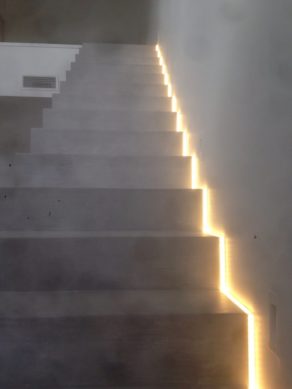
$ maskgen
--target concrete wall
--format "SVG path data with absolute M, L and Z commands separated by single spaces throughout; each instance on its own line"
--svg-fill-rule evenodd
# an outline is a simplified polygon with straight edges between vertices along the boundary
M 125 43 L 133 43 L 142 44 L 156 41 L 156 32 L 153 28 L 149 30 L 149 22 L 151 14 L 151 7 L 154 0 L 39 0 L 0 0 L 0 10 L 5 20 L 5 40 L 13 42 L 67 43 L 100 42 Z
M 45 98 L 15 97 L 0 97 L 0 153 L 28 152 L 30 147 L 30 129 L 34 127 L 37 128 L 41 126 L 42 122 L 42 110 L 51 106 L 51 99 Z
M 193 135 L 193 140 L 202 163 L 202 175 L 210 185 L 215 202 L 215 218 L 218 225 L 223 226 L 228 236 L 230 267 L 234 288 L 256 312 L 258 321 L 258 339 L 262 342 L 259 364 L 264 383 L 263 388 L 290 389 L 292 385 L 286 373 L 292 370 L 292 306 L 291 302 L 292 288 L 291 278 L 292 272 L 292 225 L 291 220 L 292 178 L 291 174 L 292 158 L 292 52 L 291 48 L 292 30 L 292 3 L 288 0 L 161 0 L 157 2 L 159 41 L 167 57 L 171 74 Z M 273 340 L 276 354 L 269 348 L 269 313 L 271 303 L 277 307 L 277 329 Z
M 40 97 L 51 97 L 53 93 L 59 92 L 59 82 L 66 80 L 66 71 L 70 69 L 70 66 L 78 53 L 81 46 L 71 45 L 26 44 L 6 43 L 0 43 L 0 96 L 17 96 Z M 52 90 L 35 88 L 33 89 L 27 88 L 23 88 L 23 76 L 52 76 L 57 78 L 57 88 Z

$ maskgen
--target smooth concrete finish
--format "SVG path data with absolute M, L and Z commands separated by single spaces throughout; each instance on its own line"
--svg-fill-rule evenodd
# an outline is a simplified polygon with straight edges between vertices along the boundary
M 53 100 L 66 102 L 68 109 L 54 109 L 45 111 L 43 130 L 32 130 L 32 154 L 2 156 L 0 167 L 2 186 L 0 193 L 0 255 L 2 259 L 2 272 L 0 276 L 0 387 L 7 389 L 24 388 L 61 389 L 111 387 L 152 388 L 243 389 L 247 389 L 247 316 L 219 292 L 219 238 L 203 235 L 202 189 L 191 189 L 191 157 L 182 157 L 182 135 L 176 132 L 176 113 L 161 111 L 159 104 L 164 98 L 150 93 L 153 83 L 146 94 L 132 94 L 134 85 L 142 91 L 155 74 L 140 70 L 139 83 L 131 81 L 131 72 L 122 77 L 118 69 L 121 63 L 147 63 L 154 49 L 108 45 L 84 45 L 77 60 L 86 73 L 86 57 L 91 58 L 90 73 L 78 82 L 69 80 L 68 84 L 83 86 L 76 98 L 72 92 Z M 120 64 L 101 73 L 99 65 L 94 72 L 91 61 L 112 63 L 113 59 Z M 95 110 L 84 109 L 89 101 L 97 105 Z M 107 82 L 113 75 L 112 84 L 107 89 Z M 107 110 L 99 107 L 106 102 Z M 84 103 L 79 97 L 84 92 Z M 120 80 L 115 89 L 114 80 Z
M 217 238 L 190 234 L 179 235 L 175 234 L 162 235 L 140 232 L 140 235 L 134 234 L 98 234 L 89 237 L 76 235 L 71 237 L 52 237 L 48 235 L 42 236 L 5 238 L 0 236 L 0 255 L 1 259 L 0 290 L 21 291 L 89 290 L 116 289 L 179 289 L 218 288 L 219 280 L 219 243 Z
M 146 111 L 171 112 L 171 98 L 167 97 L 129 96 L 110 96 L 98 95 L 94 97 L 88 96 L 68 96 L 70 97 L 62 96 L 54 96 L 52 104 L 53 109 L 77 109 L 92 110 L 96 109 L 113 110 L 127 110 L 125 111 L 133 110 Z
M 153 316 L 186 315 L 184 316 L 201 315 L 233 315 L 243 324 L 248 320 L 245 314 L 228 299 L 217 290 L 199 290 L 195 293 L 191 290 L 153 290 L 113 290 L 91 291 L 68 291 L 20 292 L 4 291 L 0 292 L 0 319 L 33 318 L 55 318 L 53 319 L 76 317 L 103 317 L 109 315 L 117 318 L 130 316 L 134 317 Z M 192 336 L 196 337 L 195 332 Z
M 156 55 L 155 48 L 153 45 L 129 45 L 125 44 L 121 45 L 120 44 L 100 43 L 84 43 L 82 46 L 82 51 L 80 57 L 81 61 L 94 61 L 97 63 L 109 63 L 114 61 L 118 61 L 131 63 L 131 61 L 138 61 L 145 65 L 150 61 L 158 63 L 158 59 Z
M 44 189 L 32 188 L 6 188 L 0 190 L 0 211 L 1 215 L 0 226 L 0 231 L 13 231 L 30 230 L 34 231 L 45 230 L 69 231 L 130 230 L 148 230 L 159 231 L 163 230 L 194 231 L 200 231 L 202 227 L 202 190 L 179 190 L 169 189 L 161 190 L 140 189 L 135 190 L 125 189 L 60 189 L 48 188 Z
M 175 131 L 176 127 L 176 114 L 171 112 L 139 111 L 134 112 L 132 111 L 124 111 L 88 110 L 80 110 L 76 109 L 66 110 L 55 110 L 44 110 L 43 121 L 44 128 L 49 129 L 66 129 L 71 130 L 78 129 L 108 131 L 130 131 L 134 130 L 141 131 Z
M 122 131 L 65 130 L 53 130 L 31 129 L 31 153 L 64 154 L 92 154 L 100 156 L 162 156 L 181 156 L 183 148 L 183 138 L 182 133 L 171 131 L 154 131 L 150 132 Z
M 107 96 L 117 96 L 115 95 L 130 96 L 165 97 L 169 96 L 168 95 L 167 87 L 162 84 L 151 84 L 125 85 L 110 81 L 111 82 L 106 82 L 106 91 L 102 91 L 102 83 L 88 85 L 88 88 L 82 87 L 82 84 L 77 85 L 67 84 L 62 87 L 62 96 L 69 98 L 69 97 L 80 96 L 90 96 L 94 98 L 96 94 L 101 92 Z
M 92 85 L 96 85 L 96 87 L 104 85 L 105 86 L 112 83 L 124 85 L 124 86 L 128 85 L 129 87 L 134 86 L 137 84 L 163 85 L 164 79 L 162 72 L 161 74 L 154 72 L 146 72 L 142 73 L 141 71 L 132 73 L 129 71 L 124 72 L 120 71 L 118 72 L 99 72 L 91 76 L 91 78 L 87 78 L 85 73 L 83 77 L 79 76 L 73 77 L 72 84 L 74 86 L 79 86 L 82 88 L 88 88 Z M 68 84 L 68 88 L 70 91 L 70 84 L 62 83 L 61 84 L 61 92 L 66 89 Z M 66 88 L 62 88 L 64 86 Z M 69 80 L 70 82 L 70 75 Z
M 166 86 L 163 83 L 163 79 L 159 76 L 154 76 L 155 78 L 153 81 L 153 74 L 148 74 L 146 81 L 144 75 L 143 80 L 139 79 L 133 80 L 133 77 L 129 77 L 125 80 L 118 80 L 111 78 L 103 79 L 105 78 L 100 77 L 92 82 L 84 80 L 84 82 L 80 80 L 69 83 L 61 83 L 60 88 L 63 96 L 78 96 L 82 95 L 95 97 L 98 94 L 102 93 L 106 96 L 113 96 L 117 95 L 130 96 L 140 96 L 167 97 L 168 95 Z
M 161 67 L 157 61 L 158 60 L 153 61 L 153 64 L 129 64 L 99 63 L 95 63 L 95 61 L 90 61 L 84 62 L 79 56 L 77 61 L 74 62 L 71 67 L 66 80 L 71 82 L 78 79 L 78 78 L 87 79 L 91 77 L 95 78 L 98 74 L 106 74 L 110 73 L 114 76 L 121 74 L 137 74 L 150 73 L 161 74 Z
M 17 374 L 0 376 L 0 382 L 3 388 L 27 382 L 39 386 L 55 385 L 62 387 L 105 385 L 122 385 L 136 387 L 136 385 L 163 386 L 192 382 L 204 385 L 224 384 L 228 387 L 243 381 L 246 373 L 246 353 L 242 352 L 246 336 L 246 317 L 236 309 L 230 303 L 217 293 L 199 293 L 195 299 L 193 293 L 161 291 L 77 293 L 0 293 L 1 306 L 6 302 L 7 313 L 5 321 L 1 320 L 1 338 L 7 354 L 1 358 L 2 371 L 6 373 L 15 358 L 21 366 L 27 359 L 31 362 Z M 214 374 L 213 365 L 225 374 Z M 238 365 L 244 366 L 238 378 Z M 223 347 L 228 347 L 228 353 L 222 353 Z M 206 353 L 200 352 L 203 344 Z M 31 317 L 25 317 L 29 311 Z
M 51 187 L 64 188 L 68 187 L 77 188 L 89 187 L 100 188 L 191 188 L 191 157 L 185 157 L 154 156 L 146 157 L 131 156 L 113 157 L 104 157 L 91 155 L 33 154 L 35 155 L 19 154 L 14 156 L 0 158 L 0 180 L 2 184 L 2 188 L 7 187 Z

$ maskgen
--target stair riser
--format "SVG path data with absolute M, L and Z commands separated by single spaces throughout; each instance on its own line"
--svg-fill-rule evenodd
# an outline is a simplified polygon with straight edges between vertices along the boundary
M 0 190 L 0 230 L 5 231 L 110 231 L 124 230 L 179 231 L 185 231 L 200 232 L 202 227 L 202 194 L 200 190 L 191 191 L 187 190 L 145 190 L 81 189 L 7 189 Z
M 168 97 L 167 90 L 167 86 L 160 84 L 155 85 L 155 84 L 150 85 L 146 84 L 132 85 L 125 85 L 119 84 L 112 82 L 108 82 L 106 87 L 106 91 L 102 90 L 103 84 L 101 81 L 98 84 L 90 85 L 89 84 L 87 88 L 83 86 L 79 86 L 73 85 L 69 83 L 62 87 L 62 94 L 59 96 L 66 97 L 73 97 L 75 96 L 80 98 L 85 97 L 96 98 L 97 95 L 102 95 L 106 98 L 114 96 L 131 97 Z
M 88 58 L 93 55 L 111 55 L 130 56 L 134 56 L 147 57 L 156 55 L 155 47 L 152 45 L 128 44 L 104 43 L 83 43 L 82 47 L 80 51 L 80 55 L 84 55 L 87 59 Z
M 191 159 L 184 157 L 120 157 L 114 158 L 76 155 L 70 156 L 69 155 L 19 155 L 9 158 L 2 158 L 0 161 L 0 181 L 2 187 L 47 187 L 64 188 L 68 187 L 75 188 L 173 188 L 191 188 Z
M 37 153 L 84 154 L 91 154 L 103 156 L 170 156 L 181 156 L 183 149 L 183 141 L 182 134 L 177 132 L 122 132 L 100 131 L 70 131 L 33 129 L 31 133 L 31 152 Z
M 146 66 L 159 66 L 159 58 L 155 55 L 151 56 L 131 55 L 95 55 L 84 57 L 84 53 L 80 53 L 78 60 L 78 64 L 85 67 L 94 65 L 98 66 L 104 64 L 111 66 L 139 65 Z
M 96 238 L 46 239 L 0 239 L 1 270 L 0 277 L 0 290 L 34 291 L 119 289 L 153 289 L 218 288 L 219 276 L 218 240 L 214 238 L 186 237 L 105 237 Z
M 86 96 L 94 98 L 97 96 L 103 96 L 107 98 L 108 96 L 143 97 L 168 97 L 167 91 L 167 87 L 162 83 L 158 84 L 151 84 L 139 83 L 133 84 L 119 83 L 119 84 L 112 81 L 107 82 L 99 81 L 98 83 L 83 85 L 67 83 L 61 83 L 61 96 Z M 106 88 L 105 90 L 102 88 Z
M 50 385 L 60 387 L 105 385 L 114 386 L 142 386 L 183 384 L 204 385 L 232 385 L 245 383 L 247 354 L 246 353 L 246 318 L 242 315 L 216 315 L 175 316 L 164 318 L 160 316 L 122 317 L 109 316 L 91 319 L 25 320 L 2 322 L 0 339 L 2 345 L 0 353 L 1 370 L 0 383 L 2 388 L 8 388 L 13 385 L 29 384 L 38 387 L 46 387 Z M 13 375 L 10 371 L 17 361 L 18 368 Z M 238 373 L 238 366 L 242 367 Z
M 128 112 L 108 111 L 63 110 L 62 110 L 44 110 L 43 122 L 45 128 L 58 129 L 96 130 L 107 131 L 175 131 L 176 127 L 176 116 L 174 113 L 166 112 L 138 112 L 133 111 L 130 115 Z
M 54 96 L 52 105 L 53 109 L 77 109 L 92 110 L 96 109 L 113 110 L 121 110 L 158 111 L 162 111 L 171 112 L 172 107 L 170 98 L 148 98 L 144 98 L 121 96 L 102 97 L 93 99 L 85 95 L 83 99 L 77 96 L 76 97 Z
M 146 84 L 150 86 L 164 85 L 164 79 L 162 74 L 156 73 L 132 73 L 126 73 L 106 74 L 97 76 L 88 77 L 77 77 L 73 80 L 68 79 L 68 82 L 61 82 L 61 92 L 66 91 L 71 88 L 89 89 L 96 88 L 104 88 L 105 84 L 107 91 L 107 85 L 117 85 L 123 87 L 127 87 L 131 88 L 136 87 L 138 88 Z
M 145 63 L 152 63 L 158 61 L 158 57 L 154 47 L 147 49 L 135 47 L 136 48 L 127 47 L 123 47 L 115 45 L 110 45 L 95 47 L 89 46 L 91 45 L 84 44 L 81 49 L 78 56 L 78 62 L 83 63 L 81 62 L 92 61 L 99 63 L 105 62 L 109 63 L 113 62 L 132 63 L 140 62 Z
M 162 67 L 155 60 L 155 64 L 144 65 L 122 64 L 99 64 L 94 61 L 83 61 L 79 60 L 71 65 L 71 69 L 68 73 L 69 77 L 82 77 L 95 76 L 98 74 L 109 74 L 109 73 L 113 75 L 125 73 L 129 75 L 130 74 L 157 73 L 162 73 Z

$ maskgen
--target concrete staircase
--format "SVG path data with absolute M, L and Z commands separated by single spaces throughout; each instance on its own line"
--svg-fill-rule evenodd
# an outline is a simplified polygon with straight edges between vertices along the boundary
M 247 317 L 219 292 L 219 243 L 217 237 L 202 235 L 202 191 L 191 189 L 191 159 L 182 155 L 182 134 L 175 132 L 176 114 L 171 112 L 171 106 L 154 48 L 149 46 L 105 45 L 84 44 L 59 94 L 53 97 L 52 109 L 44 111 L 43 128 L 31 131 L 31 153 L 0 157 L 0 256 L 1 260 L 0 287 L 0 389 L 88 389 L 113 388 L 240 389 L 247 388 Z

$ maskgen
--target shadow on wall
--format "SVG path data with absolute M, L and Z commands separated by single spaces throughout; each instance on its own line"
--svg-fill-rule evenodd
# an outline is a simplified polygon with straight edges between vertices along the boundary
M 151 24 L 152 17 L 151 13 L 153 0 L 85 0 L 16 0 L 12 1 L 6 0 L 5 6 L 6 34 L 6 40 L 12 42 L 57 43 L 69 44 L 74 43 L 93 42 L 126 43 L 141 44 L 152 43 L 156 42 L 156 32 Z
M 30 147 L 30 129 L 33 127 L 40 127 L 42 120 L 42 110 L 45 108 L 50 107 L 51 103 L 51 99 L 47 98 L 12 97 L 0 97 L 0 115 L 1 119 L 0 124 L 0 153 L 28 152 Z

